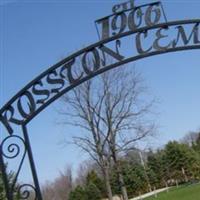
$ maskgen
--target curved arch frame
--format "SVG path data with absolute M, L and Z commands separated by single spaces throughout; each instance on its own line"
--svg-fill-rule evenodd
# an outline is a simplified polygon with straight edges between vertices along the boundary
M 117 60 L 118 61 L 109 65 L 97 66 L 94 70 L 89 73 L 87 73 L 76 80 L 70 80 L 73 76 L 70 63 L 74 63 L 75 59 L 84 54 L 90 52 L 94 53 L 95 49 L 100 49 L 110 42 L 115 41 L 115 42 L 124 37 L 133 35 L 134 34 L 145 33 L 151 30 L 163 28 L 164 29 L 174 26 L 187 25 L 191 24 L 198 25 L 200 24 L 200 19 L 195 19 L 191 20 L 187 20 L 175 21 L 164 23 L 157 24 L 153 26 L 149 27 L 143 27 L 133 31 L 130 31 L 116 35 L 98 42 L 87 47 L 73 54 L 54 65 L 42 73 L 28 84 L 10 100 L 0 109 L 0 122 L 4 125 L 8 132 L 8 138 L 17 136 L 13 132 L 12 128 L 10 124 L 14 123 L 22 128 L 23 138 L 20 140 L 24 140 L 24 145 L 25 153 L 23 156 L 21 164 L 17 174 L 15 178 L 15 184 L 23 162 L 25 154 L 28 154 L 29 159 L 30 163 L 30 167 L 33 175 L 34 186 L 30 186 L 34 191 L 36 196 L 35 199 L 42 200 L 40 189 L 34 162 L 27 130 L 26 126 L 33 118 L 53 102 L 61 96 L 79 85 L 84 82 L 104 72 L 122 65 L 127 63 L 148 57 L 152 56 L 166 53 L 179 51 L 196 49 L 200 49 L 200 42 L 197 44 L 186 45 L 158 50 L 140 54 L 126 58 L 120 56 L 119 52 L 111 52 L 110 55 L 114 55 Z M 52 75 L 57 76 L 58 74 L 57 70 L 60 70 L 59 74 L 63 79 L 63 71 L 70 72 L 70 77 L 68 73 L 68 81 L 62 83 L 62 87 L 53 92 L 52 91 L 47 94 L 48 98 L 42 99 L 43 101 L 37 104 L 34 98 L 37 93 L 32 96 L 29 95 L 33 93 L 33 88 L 39 85 L 39 86 L 43 87 L 46 82 L 50 84 L 61 84 L 61 82 L 52 82 L 46 80 L 56 80 L 51 78 Z M 8 200 L 13 200 L 13 195 L 14 191 L 8 184 L 8 176 L 6 170 L 4 158 L 5 153 L 3 147 L 3 141 L 0 145 L 0 163 L 2 167 L 3 177 L 4 182 Z M 26 114 L 19 105 L 21 105 L 21 99 L 24 95 L 29 101 L 29 105 L 30 113 Z M 16 107 L 22 113 L 22 117 L 19 121 L 15 118 L 12 118 L 16 111 Z M 7 148 L 8 153 L 13 153 L 12 149 Z M 11 116 L 9 120 L 6 112 L 9 112 Z M 44 95 L 46 93 L 40 93 L 40 95 Z M 48 90 L 48 87 L 44 89 Z M 22 185 L 20 189 L 24 186 Z

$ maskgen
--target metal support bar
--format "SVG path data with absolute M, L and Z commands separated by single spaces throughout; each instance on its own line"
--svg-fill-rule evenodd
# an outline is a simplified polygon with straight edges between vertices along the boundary
M 25 142 L 26 147 L 29 159 L 31 169 L 33 177 L 34 185 L 35 183 L 36 199 L 39 200 L 43 200 L 38 179 L 35 165 L 32 152 L 30 143 L 27 129 L 25 125 L 23 125 L 22 128 L 24 136 Z
M 168 22 L 166 14 L 163 6 L 162 2 L 160 3 L 163 14 L 166 24 Z

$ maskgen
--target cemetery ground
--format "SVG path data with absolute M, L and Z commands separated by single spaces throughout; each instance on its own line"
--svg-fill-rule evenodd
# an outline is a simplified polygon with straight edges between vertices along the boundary
M 157 197 L 153 196 L 144 199 L 147 200 L 155 200 L 153 199 L 160 200 L 200 200 L 200 183 L 197 184 L 193 184 L 180 186 L 178 188 L 176 187 L 171 188 L 168 193 L 165 191 L 158 194 Z

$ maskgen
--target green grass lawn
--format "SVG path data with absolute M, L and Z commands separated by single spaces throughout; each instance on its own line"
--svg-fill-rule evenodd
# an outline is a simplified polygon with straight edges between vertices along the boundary
M 170 190 L 169 191 L 168 193 L 166 192 L 159 193 L 157 198 L 153 197 L 146 198 L 145 200 L 200 200 L 200 184 L 194 184 L 196 185 L 181 186 L 178 188 L 174 188 Z

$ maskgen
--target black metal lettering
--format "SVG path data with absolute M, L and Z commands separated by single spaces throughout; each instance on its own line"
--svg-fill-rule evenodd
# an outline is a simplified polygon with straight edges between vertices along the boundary
M 174 27 L 178 29 L 178 32 L 177 37 L 174 41 L 173 39 L 173 47 L 176 47 L 181 38 L 184 44 L 184 45 L 188 45 L 192 38 L 193 36 L 193 43 L 196 44 L 200 43 L 200 38 L 199 34 L 200 36 L 199 29 L 199 24 L 195 24 L 190 35 L 189 36 L 188 38 L 185 30 L 183 26 L 180 26 Z
M 125 2 L 121 4 L 122 10 L 122 11 L 126 11 L 128 8 L 128 2 Z
M 155 4 L 150 6 L 149 6 L 146 11 L 145 16 L 145 22 L 147 26 L 152 26 L 156 24 L 160 21 L 161 15 L 161 11 L 159 5 L 160 4 Z M 153 21 L 152 19 L 152 14 L 155 13 L 155 17 Z M 156 9 L 155 7 L 156 5 Z
M 113 58 L 114 58 L 119 61 L 123 60 L 124 58 L 125 57 L 120 54 L 117 46 L 119 46 L 119 44 L 117 41 L 116 48 L 116 52 L 109 48 L 103 45 L 102 44 L 99 48 L 102 52 L 103 56 L 103 60 L 102 61 L 104 67 L 106 64 L 106 54 L 112 57 Z
M 75 78 L 76 77 L 73 77 L 72 71 L 72 67 L 75 62 L 75 58 L 72 59 L 63 65 L 60 71 L 60 76 L 63 78 L 68 79 L 69 83 L 72 84 L 76 82 L 81 79 L 84 73 L 82 72 L 79 77 Z M 64 71 L 66 70 L 67 70 L 65 74 Z
M 129 13 L 128 20 L 128 24 L 129 30 L 132 30 L 133 31 L 140 27 L 142 23 L 142 19 L 143 13 L 141 8 L 135 8 L 137 9 L 133 10 Z M 136 25 L 136 21 L 135 19 L 136 17 L 138 22 Z
M 9 133 L 10 134 L 12 134 L 14 132 L 12 127 L 11 126 L 9 122 L 19 125 L 21 125 L 23 122 L 23 120 L 20 120 L 13 117 L 15 112 L 14 108 L 11 106 L 9 106 L 6 110 L 3 115 L 0 115 L 0 120 L 3 124 Z M 8 113 L 9 111 L 9 115 Z
M 130 1 L 119 4 L 113 6 L 112 11 L 113 13 L 117 13 L 128 10 L 129 9 L 134 8 L 134 0 L 128 0 Z
M 120 34 L 120 33 L 124 32 L 125 28 L 126 30 L 127 22 L 127 17 L 125 13 L 120 13 L 116 15 L 115 15 L 113 19 L 112 20 L 111 25 L 112 31 L 113 29 L 112 35 Z M 120 30 L 117 32 L 115 31 Z M 119 22 L 119 27 L 118 25 Z
M 100 58 L 99 53 L 96 48 L 93 49 L 87 52 L 83 55 L 82 61 L 82 65 L 84 70 L 87 75 L 88 73 L 88 75 L 92 73 L 100 68 Z M 89 53 L 92 53 L 93 59 L 89 59 L 88 56 Z M 91 65 L 93 65 L 93 68 L 91 68 Z
M 32 115 L 35 112 L 36 108 L 36 104 L 34 99 L 32 95 L 29 91 L 27 91 L 20 97 L 19 98 L 17 102 L 17 105 L 19 112 L 24 119 L 25 117 L 25 119 Z M 25 110 L 22 102 L 22 97 L 26 97 L 28 101 L 27 103 L 29 110 L 28 112 Z
M 136 48 L 139 54 L 143 54 L 147 53 L 152 50 L 152 46 L 150 47 L 146 50 L 143 49 L 141 42 L 141 35 L 143 35 L 145 39 L 148 35 L 148 32 L 147 31 L 145 32 L 141 32 L 136 35 Z
M 135 2 L 134 1 L 136 0 L 131 0 L 129 1 L 130 5 L 130 9 L 131 7 L 133 9 L 135 6 Z
M 119 5 L 121 4 L 116 4 L 118 5 L 114 5 L 112 9 L 112 12 L 115 13 L 120 12 L 118 11 L 121 6 Z
M 55 70 L 51 72 L 47 75 L 47 82 L 52 85 L 60 85 L 56 88 L 51 89 L 51 92 L 54 93 L 59 93 L 60 90 L 64 87 L 65 83 L 65 82 L 61 77 L 57 78 L 55 78 L 59 75 L 58 74 Z M 55 77 L 52 77 L 53 76 Z
M 109 38 L 110 34 L 109 19 L 109 17 L 105 18 L 97 22 L 98 24 L 102 24 L 102 32 L 101 39 L 104 39 Z
M 162 31 L 167 29 L 165 28 L 161 28 L 157 30 L 156 35 L 157 38 L 155 40 L 153 44 L 153 48 L 159 51 L 164 51 L 168 49 L 171 45 L 171 42 L 168 44 L 164 46 L 161 46 L 160 41 L 161 39 L 166 38 L 169 36 L 167 35 L 162 34 Z
M 116 40 L 116 51 L 119 56 L 120 52 L 119 54 L 119 49 L 121 46 L 121 41 L 120 40 Z
M 43 87 L 43 83 L 41 80 L 39 81 L 33 85 L 32 90 L 33 94 L 35 94 L 37 96 L 46 96 L 42 98 L 41 98 L 36 101 L 36 104 L 44 104 L 47 99 L 48 99 L 50 95 L 50 91 L 46 89 L 42 89 L 42 88 L 40 89 L 36 87 L 38 86 Z

